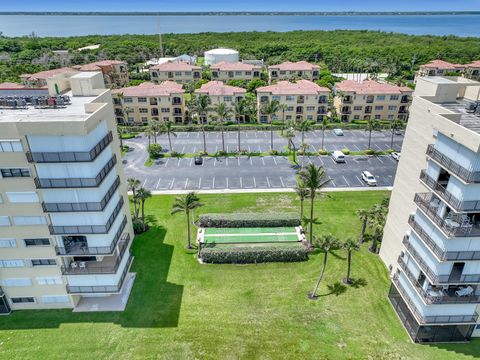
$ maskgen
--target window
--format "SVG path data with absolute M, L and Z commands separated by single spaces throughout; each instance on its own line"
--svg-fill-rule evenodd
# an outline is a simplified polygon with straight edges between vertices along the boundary
M 382 119 L 381 118 L 381 115 L 375 115 L 375 119 L 378 120 Z
M 169 121 L 169 117 L 163 117 L 163 121 Z
M 31 261 L 31 265 L 34 266 L 55 266 L 56 264 L 56 260 L 54 259 L 32 259 Z
M 291 115 L 287 115 L 286 118 L 286 120 L 291 120 L 292 118 L 292 116 Z
M 391 114 L 387 116 L 388 120 L 394 120 L 394 115 L 391 115 Z
M 192 74 L 192 72 L 190 71 L 186 71 L 185 74 L 187 76 L 191 76 Z
M 2 281 L 3 286 L 8 287 L 14 287 L 31 286 L 32 284 L 32 282 L 30 278 L 7 278 Z
M 375 110 L 377 111 L 381 111 L 385 108 L 382 106 L 375 106 Z
M 224 99 L 225 102 L 231 102 L 232 101 L 232 97 L 230 96 L 225 96 Z
M 0 268 L 10 268 L 21 267 L 25 267 L 25 262 L 22 260 L 8 259 L 10 260 L 0 260 Z
M 68 295 L 56 295 L 58 296 L 52 295 L 48 295 L 50 296 L 42 296 L 42 299 L 43 303 L 68 303 L 69 301 Z
M 24 239 L 24 242 L 26 247 L 33 246 L 50 246 L 51 244 L 50 239 L 46 238 L 34 238 L 32 239 Z
M 281 100 L 281 96 L 275 95 L 276 96 L 272 96 L 272 100 L 275 100 L 280 101 Z
M 132 103 L 133 101 L 132 97 L 124 97 L 124 102 L 127 103 Z
M 13 219 L 13 223 L 18 226 L 43 225 L 46 224 L 46 220 L 44 216 L 14 216 Z
M 16 298 L 11 298 L 11 302 L 14 304 L 21 303 L 34 303 L 36 302 L 34 297 L 14 297 Z
M 381 101 L 385 100 L 385 95 L 378 95 L 377 98 L 377 100 Z
M 16 240 L 14 239 L 8 239 L 2 238 L 4 239 L 0 239 L 0 248 L 15 248 L 16 246 Z
M 307 106 L 307 111 L 315 111 L 315 107 L 313 106 Z
M 286 96 L 286 100 L 289 101 L 294 101 L 294 96 Z
M 161 112 L 164 113 L 169 113 L 170 112 L 170 108 L 161 108 Z
M 148 113 L 148 109 L 146 108 L 139 108 L 139 113 Z
M 354 120 L 359 120 L 360 119 L 360 115 L 354 115 Z
M 10 220 L 8 216 L 0 216 L 0 226 L 9 226 L 11 225 Z
M 30 176 L 30 172 L 29 169 L 25 168 L 11 168 L 9 169 L 1 169 L 1 171 L 0 172 L 3 178 L 16 177 L 28 177 Z
M 260 122 L 265 123 L 268 121 L 268 117 L 263 115 L 261 116 L 260 117 Z
M 361 111 L 362 110 L 362 106 L 354 106 L 354 110 L 357 111 Z
M 47 277 L 37 277 L 36 280 L 39 285 L 62 285 L 63 283 L 63 281 L 61 277 L 59 276 L 49 276 Z
M 294 107 L 292 106 L 288 106 L 287 109 L 287 111 L 294 111 Z
M 237 76 L 241 76 L 242 74 L 242 72 L 240 71 L 236 71 L 235 74 Z
M 37 203 L 40 201 L 36 192 L 7 192 L 6 194 L 8 198 L 8 200 L 12 203 Z
M 280 75 L 286 75 L 286 71 L 280 71 Z
M 307 115 L 307 120 L 313 120 L 313 115 Z
M 397 106 L 389 106 L 388 109 L 390 111 L 396 111 L 397 110 Z
M 247 76 L 251 76 L 252 72 L 250 71 L 246 71 L 245 74 Z
M 175 72 L 175 76 L 181 76 L 182 74 L 182 72 Z
M 399 95 L 391 95 L 390 98 L 390 100 L 399 100 Z
M 138 102 L 141 103 L 145 103 L 147 102 L 147 98 L 145 97 L 138 97 Z
M 23 152 L 23 147 L 20 141 L 21 140 L 0 140 L 0 152 Z
M 148 118 L 146 117 L 141 117 L 141 121 L 144 123 L 148 123 Z

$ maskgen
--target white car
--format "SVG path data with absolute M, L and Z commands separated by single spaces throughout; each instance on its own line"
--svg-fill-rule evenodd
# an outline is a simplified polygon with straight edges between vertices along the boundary
M 400 160 L 401 154 L 397 152 L 392 152 L 391 155 L 392 158 L 398 161 Z
M 344 136 L 343 130 L 338 128 L 334 128 L 336 129 L 333 129 L 333 133 L 337 136 Z
M 364 182 L 369 186 L 376 186 L 377 184 L 375 177 L 368 171 L 364 171 L 361 173 L 361 177 Z

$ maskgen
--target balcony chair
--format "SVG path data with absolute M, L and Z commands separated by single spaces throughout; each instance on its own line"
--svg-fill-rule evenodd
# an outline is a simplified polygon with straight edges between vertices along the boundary
M 84 261 L 80 261 L 82 262 L 79 262 L 79 266 L 80 270 L 85 270 L 86 268 L 86 263 Z
M 468 286 L 468 287 L 460 289 L 460 290 L 455 291 L 455 295 L 459 297 L 465 297 L 473 295 L 474 291 L 474 290 L 472 287 Z

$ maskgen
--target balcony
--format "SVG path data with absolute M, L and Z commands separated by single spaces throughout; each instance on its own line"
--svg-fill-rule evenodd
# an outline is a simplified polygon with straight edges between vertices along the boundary
M 411 99 L 410 96 L 403 96 L 401 99 L 401 103 L 409 103 Z
M 467 214 L 461 214 L 453 215 L 453 212 L 450 212 L 451 216 L 444 218 L 438 215 L 438 209 L 440 202 L 432 193 L 417 193 L 415 196 L 414 201 L 418 206 L 437 227 L 448 237 L 476 237 L 480 236 L 480 228 L 479 223 L 476 222 L 472 224 L 470 218 Z M 468 218 L 468 222 L 464 221 Z
M 415 304 L 408 293 L 402 285 L 398 279 L 398 274 L 395 274 L 392 279 L 394 285 L 402 297 L 419 324 L 425 325 L 430 324 L 463 324 L 476 323 L 478 316 L 476 312 L 472 315 L 449 315 L 427 316 L 423 316 L 417 308 Z
M 173 98 L 172 103 L 172 105 L 181 105 L 182 103 L 182 99 L 180 98 Z
M 305 101 L 304 97 L 298 97 L 297 100 L 297 104 L 304 104 L 305 102 Z
M 428 145 L 426 154 L 432 159 L 444 167 L 449 171 L 467 183 L 480 183 L 480 172 L 467 169 L 460 165 L 450 158 L 444 155 L 434 147 L 433 144 Z
M 35 178 L 34 181 L 37 188 L 77 188 L 98 187 L 114 167 L 117 161 L 115 154 L 100 171 L 98 175 L 94 178 L 65 178 L 51 179 Z
M 44 163 L 74 162 L 89 162 L 94 161 L 107 146 L 112 142 L 113 138 L 112 132 L 108 132 L 108 134 L 99 141 L 90 151 L 86 152 L 27 152 L 26 155 L 29 162 Z
M 353 101 L 351 97 L 344 97 L 343 99 L 343 103 L 346 104 L 352 104 Z
M 116 218 L 121 211 L 124 204 L 124 199 L 121 197 L 115 208 L 107 221 L 106 225 L 85 225 L 59 226 L 49 225 L 49 230 L 51 235 L 74 235 L 97 234 L 106 234 L 108 233 Z
M 118 246 L 119 250 L 119 254 L 111 256 L 105 256 L 102 261 L 71 261 L 68 266 L 62 266 L 61 269 L 63 275 L 92 275 L 111 274 L 115 274 L 117 271 L 130 242 L 130 238 L 128 237 L 123 241 L 119 242 Z M 84 264 L 84 266 L 80 266 L 77 264 Z
M 408 113 L 408 109 L 403 107 L 402 106 L 399 110 L 399 114 L 404 114 Z
M 469 296 L 458 296 L 454 293 L 459 287 L 453 287 L 446 290 L 436 289 L 430 286 L 425 290 L 419 282 L 418 280 L 408 268 L 404 261 L 401 255 L 398 259 L 398 263 L 403 272 L 406 276 L 410 282 L 415 288 L 417 292 L 422 298 L 425 303 L 429 305 L 436 304 L 463 304 L 480 303 L 480 296 L 475 295 Z M 476 290 L 476 286 L 473 286 L 474 291 Z
M 73 286 L 67 285 L 67 292 L 71 294 L 105 293 L 117 293 L 121 291 L 122 286 L 131 264 L 133 259 L 134 258 L 130 255 L 127 261 L 127 263 L 123 271 L 119 281 L 116 285 L 108 285 L 86 286 Z
M 56 246 L 56 254 L 60 256 L 84 256 L 107 255 L 111 255 L 119 241 L 130 239 L 130 234 L 123 234 L 123 232 L 127 223 L 126 215 L 121 224 L 114 237 L 110 246 L 98 247 L 89 247 L 87 242 L 77 242 L 70 244 L 63 244 L 66 246 Z
M 43 210 L 48 213 L 61 212 L 94 212 L 103 211 L 118 188 L 120 184 L 120 179 L 118 176 L 110 188 L 100 202 L 69 203 L 42 203 Z

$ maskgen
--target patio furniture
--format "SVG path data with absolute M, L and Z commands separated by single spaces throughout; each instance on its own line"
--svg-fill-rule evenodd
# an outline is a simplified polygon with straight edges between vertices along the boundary
M 435 209 L 437 209 L 440 205 L 440 200 L 438 199 L 433 199 L 430 204 L 431 207 Z
M 460 224 L 454 220 L 450 219 L 451 218 L 446 218 L 444 221 L 447 227 L 448 228 L 453 231 L 457 228 L 460 227 Z
M 456 291 L 455 294 L 456 296 L 461 297 L 471 296 L 474 292 L 474 289 L 472 287 L 468 286 L 469 287 L 463 288 L 461 289 Z
M 86 263 L 84 261 L 80 261 L 82 262 L 79 262 L 79 266 L 81 270 L 87 269 L 86 268 Z
M 72 269 L 72 270 L 76 270 L 78 268 L 78 264 L 74 261 L 70 263 L 70 265 Z

